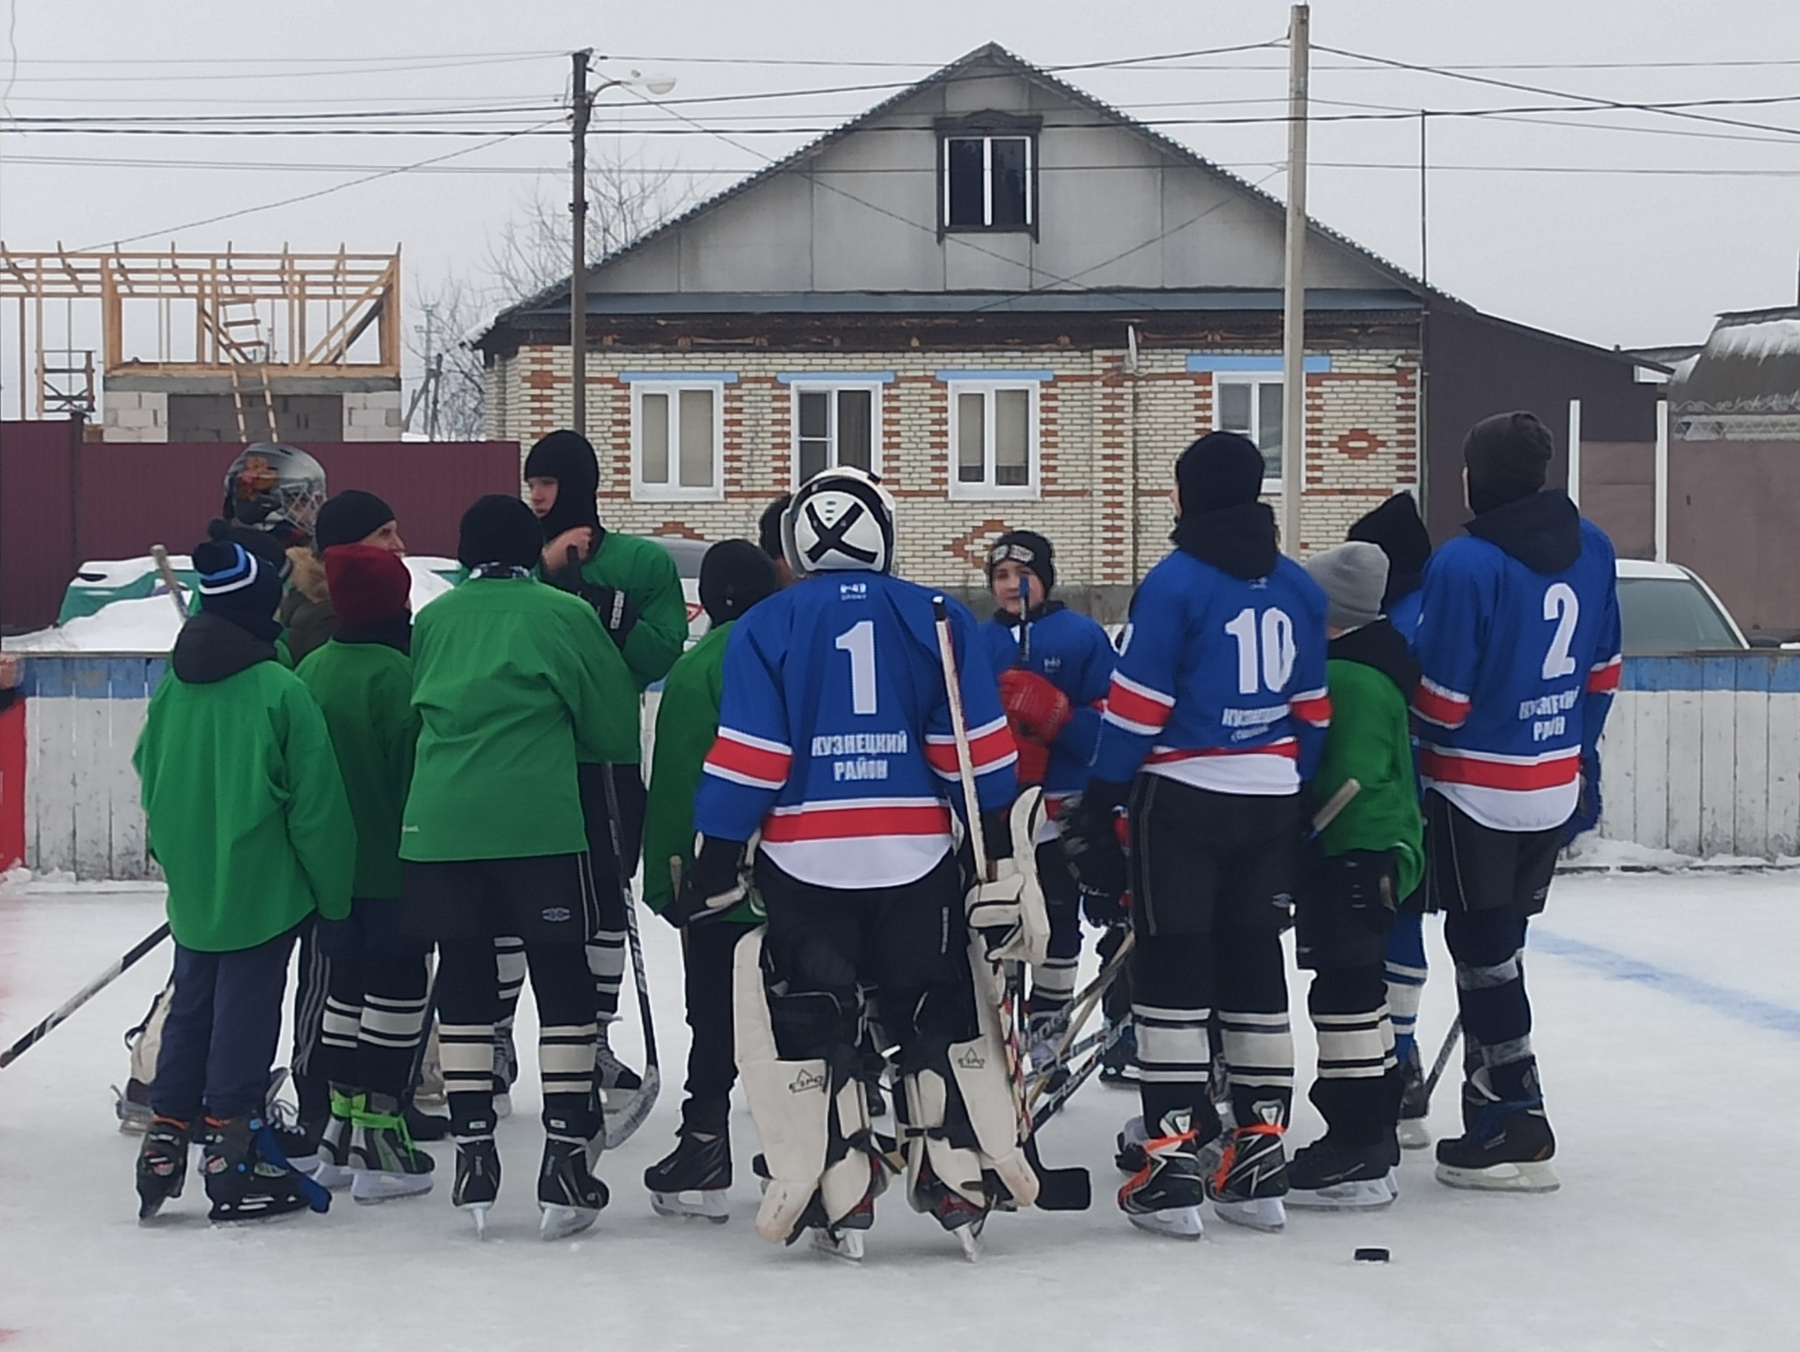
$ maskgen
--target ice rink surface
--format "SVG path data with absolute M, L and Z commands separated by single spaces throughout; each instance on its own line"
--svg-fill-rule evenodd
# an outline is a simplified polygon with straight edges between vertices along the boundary
M 667 1086 L 649 1125 L 600 1165 L 614 1199 L 596 1227 L 576 1241 L 544 1245 L 535 1236 L 536 1084 L 523 1008 L 520 1045 L 528 1065 L 499 1138 L 507 1174 L 486 1245 L 447 1201 L 451 1146 L 433 1146 L 441 1181 L 431 1196 L 360 1209 L 339 1195 L 331 1211 L 251 1228 L 212 1229 L 197 1178 L 153 1230 L 136 1225 L 131 1165 L 139 1140 L 116 1132 L 108 1087 L 127 1075 L 120 1031 L 137 1021 L 167 972 L 167 950 L 152 955 L 0 1076 L 0 1349 L 382 1348 L 851 1349 L 1188 1349 L 1208 1346 L 1341 1349 L 1769 1349 L 1800 1346 L 1800 1168 L 1800 873 L 1564 876 L 1534 932 L 1528 971 L 1563 1190 L 1539 1197 L 1455 1193 L 1433 1182 L 1430 1152 L 1407 1152 L 1400 1200 L 1384 1213 L 1291 1215 L 1285 1235 L 1260 1235 L 1209 1218 L 1203 1243 L 1161 1241 L 1130 1228 L 1113 1204 L 1112 1136 L 1136 1097 L 1090 1084 L 1045 1134 L 1046 1161 L 1093 1169 L 1097 1204 L 1087 1214 L 995 1216 L 976 1265 L 893 1190 L 882 1200 L 861 1269 L 755 1237 L 754 1129 L 740 1108 L 734 1124 L 738 1176 L 727 1226 L 653 1216 L 640 1174 L 671 1145 L 685 1048 L 676 935 L 653 917 L 644 922 Z M 0 896 L 0 1046 L 12 1040 L 161 920 L 156 892 L 25 891 Z M 1452 989 L 1437 922 L 1428 921 L 1434 965 L 1420 1026 L 1430 1055 L 1451 1021 Z M 1437 1095 L 1433 1130 L 1455 1128 L 1454 1086 Z M 1317 1115 L 1302 1101 L 1291 1138 L 1301 1145 L 1318 1133 Z M 1303 1085 L 1310 1081 L 1311 1043 L 1303 1015 L 1296 1022 Z M 1353 1248 L 1388 1246 L 1386 1266 L 1354 1263 Z M 614 1044 L 638 1057 L 635 1009 Z

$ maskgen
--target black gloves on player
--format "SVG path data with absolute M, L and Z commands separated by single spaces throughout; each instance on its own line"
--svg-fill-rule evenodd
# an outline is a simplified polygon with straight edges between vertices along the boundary
M 723 915 L 748 896 L 750 877 L 746 862 L 746 843 L 703 836 L 695 861 L 684 877 L 677 895 L 663 912 L 663 918 L 678 928 L 711 920 Z
M 552 584 L 579 597 L 593 607 L 603 626 L 618 648 L 622 650 L 640 616 L 637 608 L 623 591 L 586 580 L 581 575 L 578 551 L 570 547 L 568 565 L 550 576 Z
M 1324 859 L 1323 882 L 1327 896 L 1349 912 L 1350 917 L 1378 933 L 1385 934 L 1392 926 L 1396 917 L 1395 868 L 1391 851 L 1353 850 Z
M 1061 839 L 1063 851 L 1083 891 L 1117 899 L 1129 890 L 1125 848 L 1123 807 L 1129 788 L 1128 784 L 1092 779 L 1083 794 L 1069 802 L 1062 815 L 1063 832 Z

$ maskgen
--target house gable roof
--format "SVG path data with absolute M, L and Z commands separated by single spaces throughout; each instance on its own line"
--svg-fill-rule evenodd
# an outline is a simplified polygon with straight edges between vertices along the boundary
M 1800 308 L 1782 308 L 1721 314 L 1706 342 L 1688 370 L 1671 385 L 1670 402 L 1679 414 L 1771 414 L 1789 416 L 1800 412 Z

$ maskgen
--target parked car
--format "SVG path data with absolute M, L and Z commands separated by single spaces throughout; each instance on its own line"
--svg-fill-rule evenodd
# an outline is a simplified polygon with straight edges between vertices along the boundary
M 1618 559 L 1616 566 L 1624 655 L 1631 656 L 1746 649 L 1751 646 L 1730 613 L 1701 578 L 1692 571 L 1677 564 Z
M 680 576 L 686 607 L 689 630 L 688 647 L 698 641 L 708 630 L 709 622 L 700 603 L 698 583 L 701 562 L 712 542 L 672 536 L 653 536 L 654 541 L 667 551 L 675 563 Z

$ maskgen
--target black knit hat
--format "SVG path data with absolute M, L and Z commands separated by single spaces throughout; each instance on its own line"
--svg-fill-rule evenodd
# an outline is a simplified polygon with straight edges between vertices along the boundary
M 701 603 L 713 625 L 718 626 L 739 618 L 752 606 L 781 589 L 773 561 L 762 549 L 748 541 L 735 539 L 720 542 L 710 547 L 702 558 L 698 586 Z
M 524 462 L 523 475 L 525 479 L 550 478 L 557 480 L 558 488 L 556 499 L 550 510 L 541 520 L 546 540 L 577 526 L 599 529 L 596 501 L 598 481 L 598 464 L 594 447 L 583 435 L 569 430 L 557 430 L 548 434 L 533 445 Z
M 1046 597 L 1055 586 L 1054 547 L 1047 538 L 1037 533 L 1024 530 L 1013 530 L 1000 535 L 987 552 L 986 573 L 991 586 L 998 565 L 1009 560 L 1018 563 L 1036 575 Z
M 1416 576 L 1422 572 L 1431 552 L 1431 540 L 1413 495 L 1400 491 L 1354 522 L 1347 533 L 1347 540 L 1377 544 L 1388 557 L 1391 571 Z
M 1477 515 L 1542 491 L 1554 444 L 1550 431 L 1532 412 L 1518 411 L 1487 417 L 1473 426 L 1464 440 L 1463 455 L 1468 471 L 1470 505 Z
M 331 498 L 320 507 L 314 525 L 314 548 L 319 553 L 333 546 L 359 543 L 397 518 L 392 508 L 376 495 L 362 490 L 348 489 Z
M 1212 431 L 1193 442 L 1177 461 L 1176 473 L 1182 515 L 1212 511 L 1254 503 L 1260 497 L 1266 468 L 1263 455 L 1247 437 L 1235 432 Z
M 530 569 L 539 562 L 545 538 L 540 522 L 524 502 L 510 495 L 490 494 L 478 499 L 465 513 L 460 524 L 458 558 L 463 567 L 471 569 L 494 564 Z
M 782 543 L 782 519 L 792 499 L 792 493 L 783 493 L 766 507 L 759 518 L 758 527 L 758 538 L 761 549 L 771 560 L 779 562 L 786 561 Z
M 279 635 L 280 627 L 274 616 L 282 595 L 282 584 L 278 572 L 251 550 L 230 538 L 226 522 L 214 521 L 207 540 L 194 546 L 190 559 L 199 576 L 200 610 L 234 623 L 259 638 L 271 641 Z

